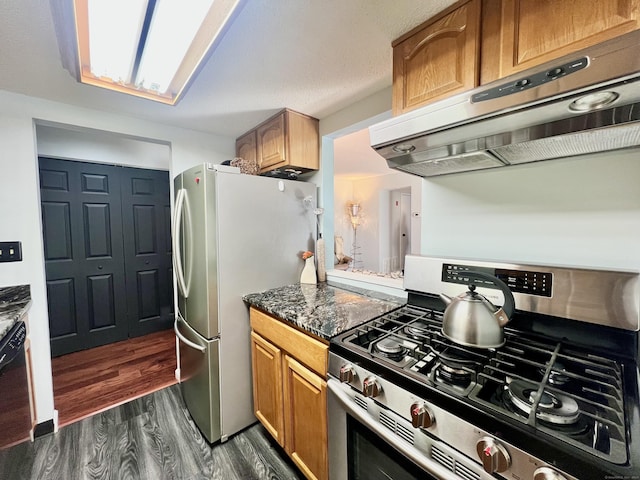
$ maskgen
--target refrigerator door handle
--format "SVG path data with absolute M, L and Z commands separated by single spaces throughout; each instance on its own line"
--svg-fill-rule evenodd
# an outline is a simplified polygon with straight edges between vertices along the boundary
M 177 282 L 180 293 L 184 298 L 188 298 L 188 289 L 185 281 L 182 258 L 182 250 L 180 247 L 180 233 L 182 228 L 183 208 L 186 195 L 186 189 L 180 189 L 177 193 L 174 217 L 174 226 L 173 237 L 174 253 L 173 258 L 174 270 L 176 274 Z
M 174 322 L 174 331 L 179 340 L 184 343 L 191 348 L 195 349 L 203 353 L 206 351 L 206 347 L 197 344 L 189 340 L 183 336 L 180 332 L 178 327 L 178 323 L 179 319 L 177 317 Z

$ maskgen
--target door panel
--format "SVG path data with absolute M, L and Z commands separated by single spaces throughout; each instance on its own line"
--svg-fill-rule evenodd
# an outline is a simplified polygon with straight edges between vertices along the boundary
M 69 203 L 53 202 L 42 202 L 43 225 L 45 252 L 45 260 L 72 260 L 71 240 L 70 209 Z
M 47 291 L 49 314 L 50 319 L 55 318 L 57 322 L 50 322 L 50 334 L 51 338 L 74 334 L 77 330 L 77 324 L 75 304 L 75 288 L 73 279 L 62 279 L 58 280 L 47 280 Z
M 88 288 L 89 320 L 90 330 L 99 329 L 115 325 L 116 321 L 116 317 L 114 301 L 114 288 L 113 275 L 97 275 L 88 277 Z
M 122 218 L 124 230 L 127 233 L 124 240 L 124 254 L 127 288 L 127 312 L 130 336 L 139 336 L 171 327 L 174 318 L 173 297 L 173 284 L 171 264 L 172 258 L 170 231 L 170 200 L 168 172 L 133 168 L 121 168 L 122 194 Z
M 218 368 L 219 362 L 219 339 L 209 340 L 202 337 L 178 317 L 177 323 L 180 353 L 179 360 L 181 388 L 185 402 L 194 421 L 208 441 L 212 443 L 221 439 L 220 396 L 220 381 Z M 190 345 L 182 340 L 186 340 L 192 344 Z
M 40 161 L 40 177 L 43 233 L 52 354 L 56 356 L 145 334 L 170 327 L 173 317 L 169 185 L 168 172 L 51 159 L 42 157 Z
M 84 204 L 84 226 L 86 249 L 86 255 L 88 258 L 107 257 L 112 257 L 112 248 L 110 240 L 110 219 L 111 217 L 108 204 Z
M 40 170 L 43 232 L 52 355 L 56 356 L 125 339 L 127 335 L 121 211 L 121 205 L 118 172 L 117 167 L 44 158 L 40 158 Z

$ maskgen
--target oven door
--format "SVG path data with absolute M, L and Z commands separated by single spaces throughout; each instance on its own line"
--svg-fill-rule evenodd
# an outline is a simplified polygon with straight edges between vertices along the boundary
M 334 378 L 329 378 L 327 383 L 329 392 L 328 401 L 330 480 L 397 480 L 412 479 L 460 480 L 461 477 L 437 463 L 424 453 L 425 445 L 418 448 L 406 441 L 374 418 L 369 410 L 356 403 L 346 390 L 347 387 Z

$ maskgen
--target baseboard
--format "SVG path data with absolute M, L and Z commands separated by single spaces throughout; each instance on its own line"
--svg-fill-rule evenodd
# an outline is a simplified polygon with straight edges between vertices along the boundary
M 44 422 L 36 424 L 35 429 L 34 427 L 33 433 L 34 439 L 54 432 L 54 421 L 55 420 L 51 419 Z

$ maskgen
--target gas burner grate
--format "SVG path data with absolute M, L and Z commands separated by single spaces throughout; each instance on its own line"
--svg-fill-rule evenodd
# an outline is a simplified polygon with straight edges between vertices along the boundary
M 478 375 L 478 384 L 470 398 L 511 417 L 540 429 L 554 436 L 614 463 L 626 463 L 626 448 L 619 448 L 625 441 L 625 422 L 623 401 L 622 366 L 615 361 L 578 350 L 551 340 L 545 341 L 521 335 L 508 335 L 506 345 L 497 351 Z

